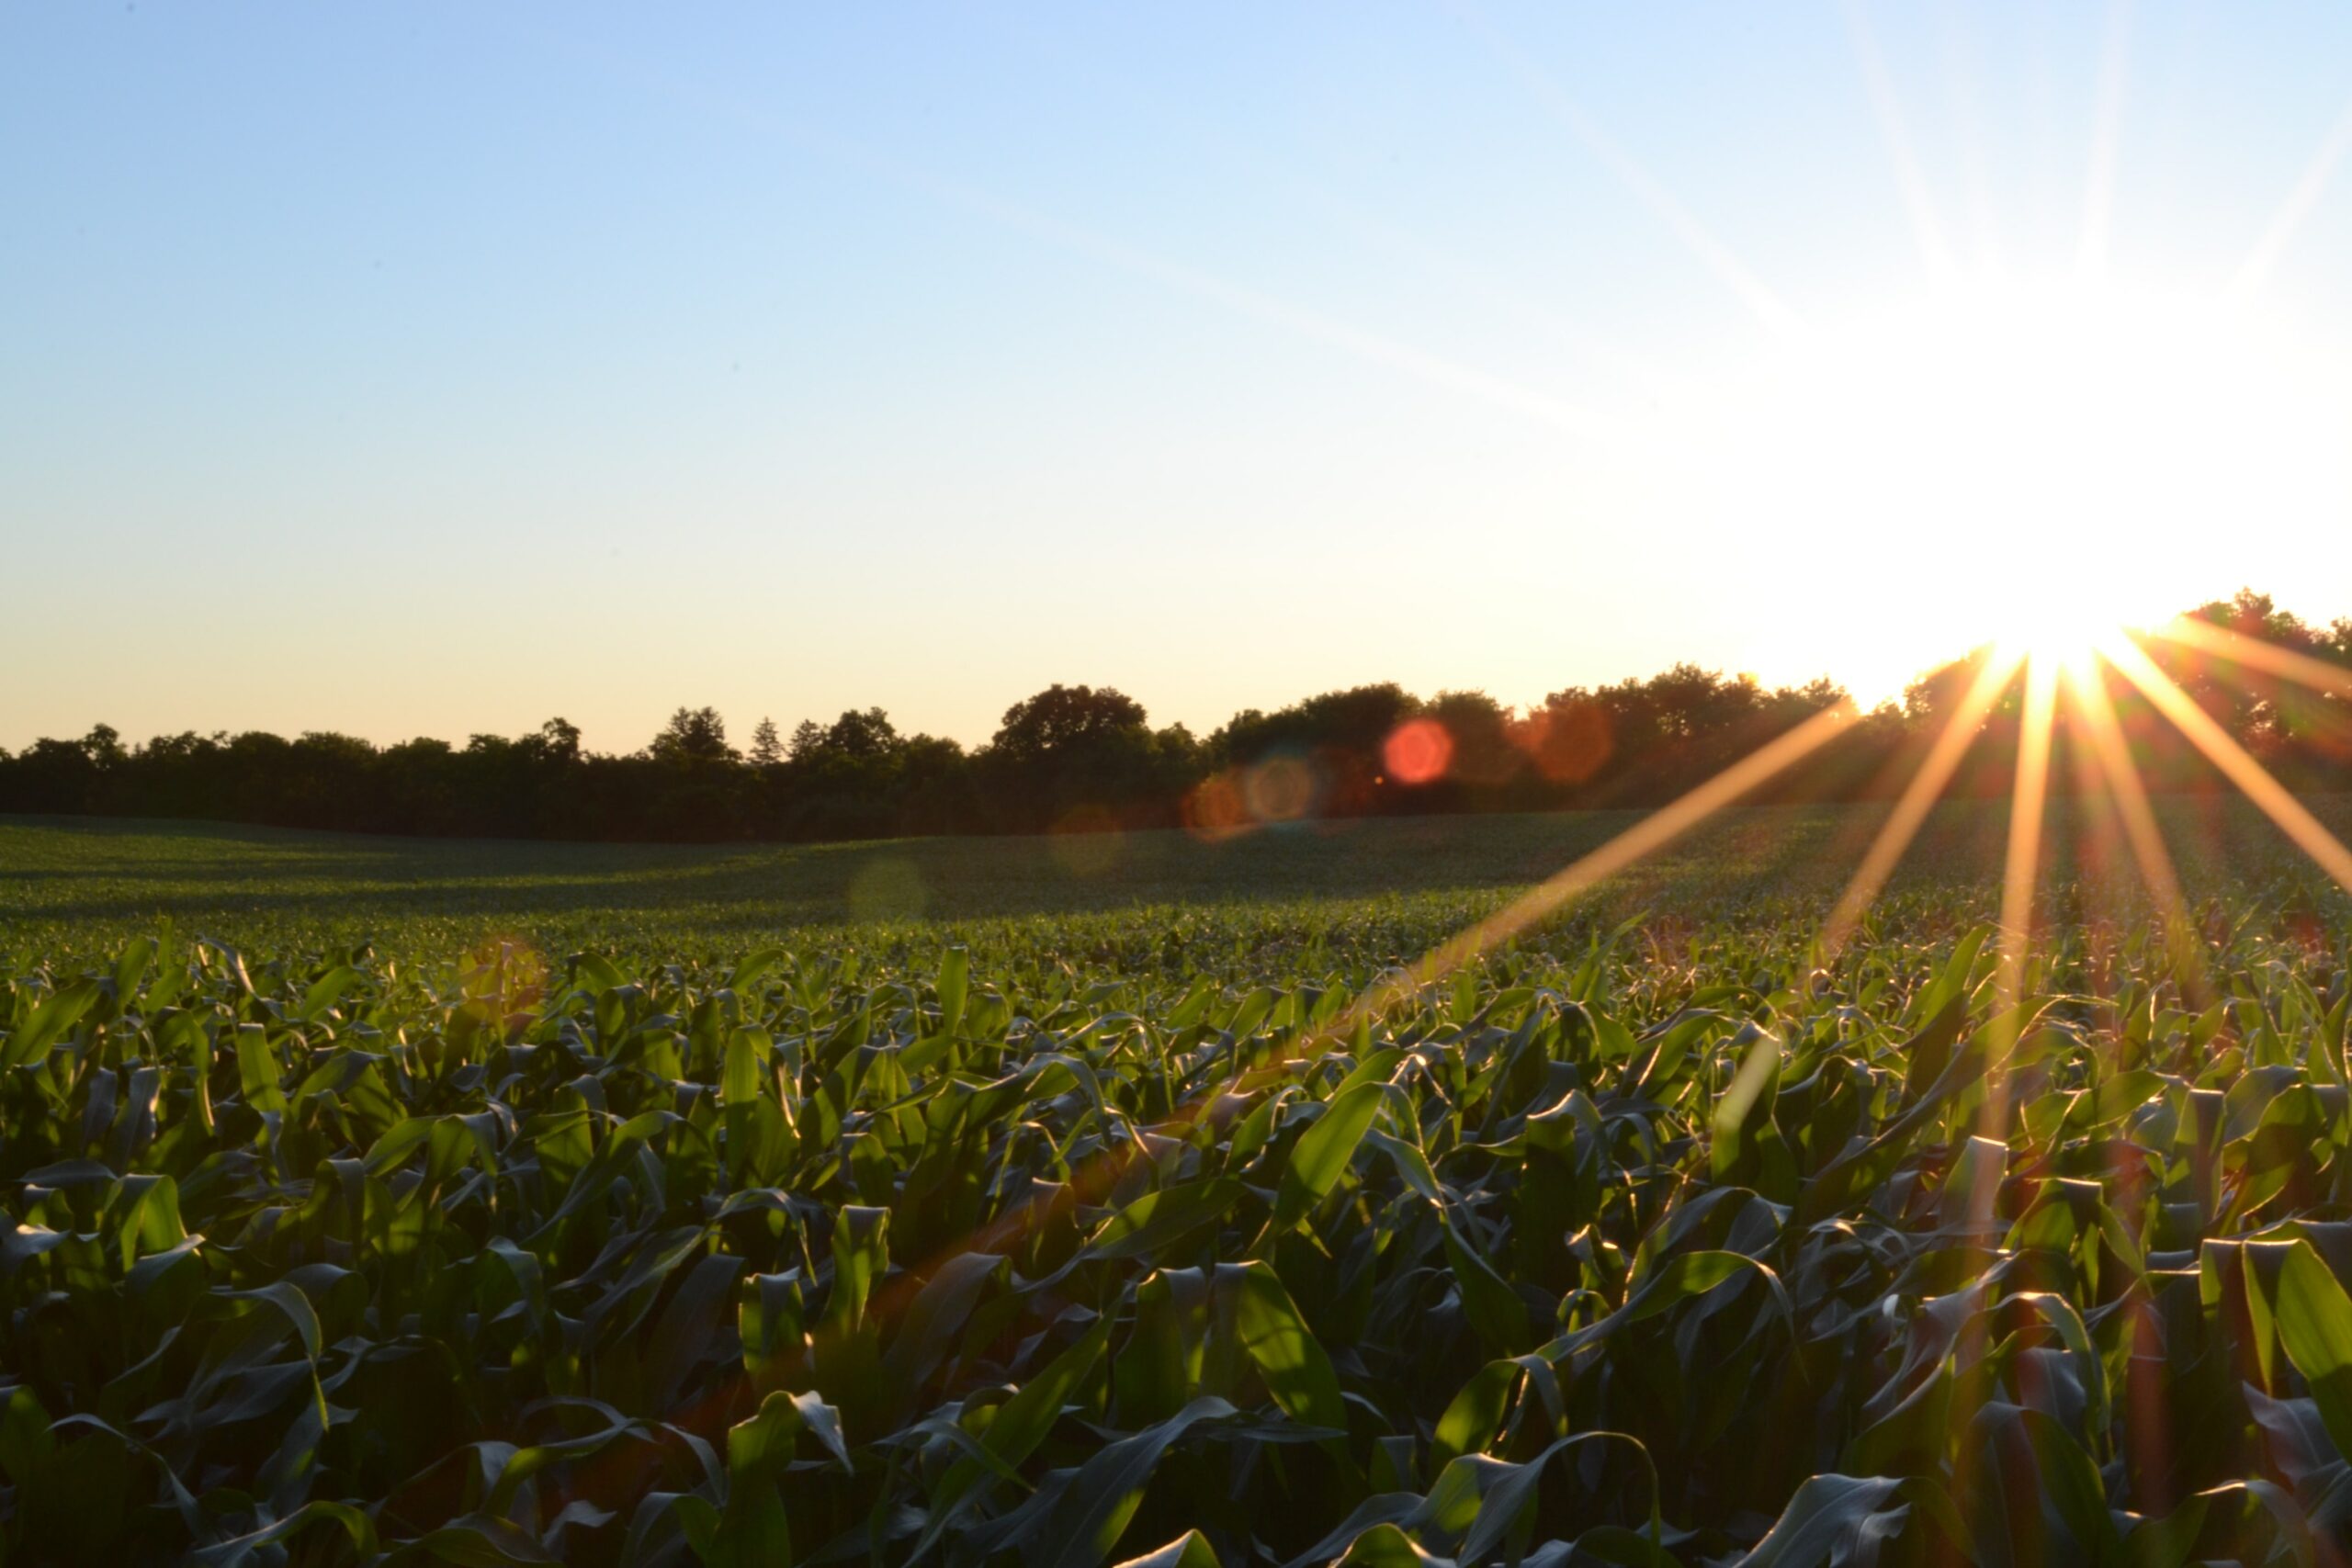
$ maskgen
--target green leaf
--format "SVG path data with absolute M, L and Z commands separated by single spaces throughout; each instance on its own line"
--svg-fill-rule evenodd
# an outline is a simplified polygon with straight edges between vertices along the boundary
M 1142 1500 L 1144 1489 L 1164 1451 L 1197 1423 L 1232 1416 L 1234 1408 L 1222 1399 L 1204 1395 L 1168 1420 L 1105 1446 L 1085 1461 L 1040 1526 L 1036 1540 L 1023 1554 L 1037 1568 L 1096 1568 L 1110 1555 Z
M 1267 1234 L 1271 1238 L 1293 1230 L 1332 1190 L 1347 1168 L 1386 1094 L 1382 1084 L 1365 1081 L 1350 1088 L 1327 1103 L 1321 1114 L 1301 1134 L 1283 1171 Z
M 836 1214 L 832 1249 L 833 1277 L 823 1320 L 829 1331 L 844 1336 L 863 1323 L 870 1292 L 888 1269 L 888 1209 L 845 1204 Z
M 1913 1504 L 1927 1492 L 1929 1483 L 1890 1477 L 1857 1477 L 1830 1473 L 1813 1476 L 1801 1484 L 1767 1535 L 1740 1562 L 1740 1568 L 1863 1568 L 1879 1561 L 1883 1542 L 1901 1530 Z M 1939 1498 L 1939 1507 L 1920 1510 L 1941 1524 L 1949 1540 L 1959 1545 L 1957 1516 Z
M 55 992 L 36 1008 L 26 1023 L 0 1042 L 0 1068 L 31 1065 L 42 1059 L 57 1041 L 62 1038 L 100 997 L 100 987 L 96 980 L 84 980 Z
M 237 1030 L 236 1045 L 243 1100 L 249 1108 L 260 1112 L 284 1112 L 289 1107 L 281 1085 L 283 1068 L 268 1044 L 264 1029 L 257 1025 L 242 1025 Z
M 1515 1359 L 1500 1359 L 1488 1362 L 1459 1390 L 1437 1424 L 1430 1445 L 1430 1464 L 1438 1469 L 1465 1454 L 1485 1451 L 1499 1431 L 1522 1371 Z
M 1449 1217 L 1443 1224 L 1444 1247 L 1465 1313 L 1473 1328 L 1492 1348 L 1510 1356 L 1527 1348 L 1532 1337 L 1527 1303 L 1485 1257 L 1461 1236 Z
M 309 987 L 300 1005 L 292 1015 L 295 1021 L 307 1024 L 314 1022 L 327 1012 L 344 994 L 363 985 L 365 979 L 356 969 L 345 964 L 330 969 Z
M 1527 1462 L 1514 1465 L 1472 1456 L 1453 1461 L 1432 1490 L 1432 1500 L 1449 1487 L 1448 1477 L 1464 1474 L 1466 1467 L 1476 1467 L 1487 1472 L 1475 1486 L 1477 1499 L 1475 1515 L 1456 1555 L 1464 1562 L 1484 1562 L 1532 1517 L 1536 1488 L 1551 1461 L 1590 1444 L 1621 1444 L 1634 1450 L 1647 1475 L 1653 1540 L 1659 1529 L 1657 1474 L 1646 1447 L 1631 1435 L 1611 1431 L 1592 1431 L 1557 1439 Z
M 964 1503 L 993 1472 L 1017 1468 L 1044 1442 L 1084 1381 L 1093 1372 L 1110 1339 L 1111 1319 L 1098 1316 L 1083 1335 L 1028 1380 L 997 1412 L 978 1440 L 989 1462 L 966 1455 L 953 1461 L 932 1497 L 929 1521 L 911 1556 L 922 1557 L 955 1522 Z
M 1249 1190 L 1236 1177 L 1216 1177 L 1148 1192 L 1111 1216 L 1086 1243 L 1088 1255 L 1099 1260 L 1117 1260 L 1160 1255 L 1187 1235 L 1219 1219 Z
M 254 1532 L 197 1551 L 190 1560 L 208 1568 L 234 1568 L 265 1549 L 304 1533 L 317 1524 L 327 1523 L 340 1528 L 355 1551 L 364 1558 L 373 1559 L 380 1551 L 374 1526 L 363 1510 L 345 1503 L 316 1500 L 305 1504 L 286 1517 Z M 465 1562 L 465 1557 L 448 1556 L 444 1561 Z
M 803 1421 L 791 1395 L 779 1392 L 768 1394 L 754 1416 L 730 1428 L 727 1435 L 728 1493 L 709 1561 L 713 1568 L 749 1568 L 775 1563 L 788 1568 L 792 1559 L 791 1535 L 783 1500 L 775 1484 L 791 1462 Z
M 958 945 L 949 947 L 943 955 L 935 985 L 940 1009 L 940 1034 L 951 1037 L 955 1035 L 960 1023 L 968 994 L 970 964 L 968 949 Z
M 1175 1540 L 1152 1551 L 1127 1560 L 1116 1568 L 1220 1568 L 1219 1560 L 1204 1536 L 1197 1529 L 1192 1529 Z
M 2290 1246 L 2280 1266 L 2275 1307 L 2278 1335 L 2290 1359 L 2309 1385 L 2327 1431 L 2340 1454 L 2352 1459 L 2352 1300 L 2309 1242 L 2299 1240 Z
M 1761 1186 L 1758 1178 L 1768 1136 L 1777 1144 L 1777 1134 L 1770 1133 L 1782 1060 L 1782 1044 L 1770 1034 L 1757 1030 L 1737 1070 L 1714 1108 L 1711 1120 L 1710 1168 L 1714 1180 L 1721 1184 Z
M 1354 1537 L 1332 1568 L 1443 1568 L 1451 1560 L 1438 1558 L 1422 1550 L 1396 1524 L 1385 1522 L 1374 1525 Z
M 1238 1292 L 1234 1322 L 1243 1348 L 1257 1366 L 1276 1403 L 1295 1420 L 1344 1433 L 1348 1418 L 1338 1380 L 1327 1353 L 1307 1326 L 1288 1292 L 1270 1266 L 1261 1261 L 1246 1263 L 1230 1271 Z
M 142 937 L 128 942 L 117 956 L 112 972 L 112 977 L 117 1010 L 127 1010 L 137 996 L 139 985 L 157 953 L 158 945 L 154 939 Z

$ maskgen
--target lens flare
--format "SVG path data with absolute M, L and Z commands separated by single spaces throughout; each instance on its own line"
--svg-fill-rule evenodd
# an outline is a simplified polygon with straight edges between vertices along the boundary
M 1064 814 L 1052 827 L 1048 840 L 1055 861 L 1073 874 L 1084 877 L 1102 876 L 1116 867 L 1122 858 L 1125 843 L 1118 820 L 1109 810 L 1098 805 L 1081 805 Z
M 518 1039 L 544 1001 L 549 972 L 544 954 L 526 938 L 507 932 L 483 939 L 463 956 L 458 968 L 468 1012 L 481 1025 L 495 1023 L 505 1039 Z
M 1182 808 L 1182 820 L 1186 829 L 1198 839 L 1209 842 L 1218 842 L 1249 831 L 1255 824 L 1237 774 L 1230 769 L 1210 775 L 1185 796 Z
M 1298 821 L 1311 815 L 1321 793 L 1316 769 L 1306 758 L 1279 754 L 1246 771 L 1241 792 L 1254 820 L 1264 825 Z
M 1442 725 L 1431 718 L 1415 718 L 1397 727 L 1384 742 L 1383 760 L 1389 777 L 1406 785 L 1420 785 L 1443 777 L 1453 761 L 1453 739 Z
M 1609 713 L 1597 701 L 1585 700 L 1560 706 L 1547 705 L 1532 713 L 1525 723 L 1513 730 L 1513 738 L 1544 778 L 1555 783 L 1580 784 L 1593 777 L 1615 751 Z
M 920 918 L 928 902 L 928 888 L 919 869 L 910 858 L 888 855 L 867 860 L 855 870 L 844 893 L 850 917 L 857 921 L 885 921 Z

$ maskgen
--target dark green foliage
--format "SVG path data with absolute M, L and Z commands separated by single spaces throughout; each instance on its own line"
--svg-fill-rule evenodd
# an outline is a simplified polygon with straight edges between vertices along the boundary
M 0 1540 L 15 1561 L 1109 1563 L 1760 1563 L 2320 1562 L 2352 1532 L 2352 1103 L 2346 1100 L 2347 957 L 2340 897 L 2245 893 L 2206 923 L 2207 978 L 2183 982 L 2161 937 L 2132 920 L 2056 924 L 2007 1016 L 1993 991 L 1996 954 L 1957 897 L 1897 902 L 1826 968 L 1804 922 L 1717 903 L 1702 924 L 1556 925 L 1369 1017 L 1353 1011 L 1412 929 L 1333 922 L 1281 973 L 1237 958 L 1227 984 L 1160 967 L 1066 959 L 1046 919 L 983 953 L 876 946 L 874 932 L 628 964 L 494 941 L 452 965 L 352 948 L 296 958 L 163 937 L 18 974 L 0 997 Z

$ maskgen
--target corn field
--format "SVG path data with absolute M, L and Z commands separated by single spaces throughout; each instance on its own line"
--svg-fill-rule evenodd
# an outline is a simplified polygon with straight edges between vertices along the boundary
M 1150 1564 L 2327 1562 L 2352 1531 L 2352 1136 L 2345 925 L 2302 902 L 2207 903 L 2189 964 L 2153 925 L 2061 919 L 2006 990 L 1991 931 L 1927 899 L 1875 913 L 1833 961 L 1797 923 L 1557 924 L 1367 1008 L 1391 956 L 1342 934 L 1279 984 L 1119 976 L 1052 956 L 878 961 L 842 943 L 632 964 L 493 942 L 455 965 L 395 963 L 364 949 L 265 955 L 163 932 L 89 964 L 24 967 L 0 999 L 0 1366 L 7 1562 Z

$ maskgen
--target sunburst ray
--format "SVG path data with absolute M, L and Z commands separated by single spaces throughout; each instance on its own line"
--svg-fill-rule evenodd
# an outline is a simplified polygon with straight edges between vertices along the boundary
M 2352 670 L 2260 640 L 2194 616 L 2183 616 L 2168 624 L 2150 629 L 2154 636 L 2297 682 L 2313 690 L 2352 699 Z
M 1955 282 L 1960 275 L 1945 236 L 1943 225 L 1915 151 L 1898 95 L 1880 48 L 1864 0 L 1847 0 L 1843 7 L 1849 39 L 1894 177 L 1898 192 L 1931 284 L 1942 286 Z
M 2104 24 L 2094 112 L 2093 138 L 2086 177 L 2085 204 L 2074 270 L 2078 277 L 2096 280 L 2106 269 L 2125 90 L 2128 77 L 2131 0 L 2109 0 Z
M 1805 328 L 1798 313 L 1668 187 L 1611 137 L 1535 60 L 1509 39 L 1469 0 L 1457 0 L 1452 7 L 1529 93 L 1717 278 L 1734 292 L 1774 338 L 1793 342 L 1805 337 Z
M 2347 105 L 2330 127 L 2289 192 L 2222 292 L 2225 308 L 2243 308 L 2262 291 L 2278 264 L 2320 201 L 2346 152 L 2352 150 L 2352 105 Z
M 2195 931 L 2189 922 L 2174 865 L 2102 676 L 2098 668 L 2078 665 L 2068 669 L 2070 710 L 2081 717 L 2091 742 L 2091 753 L 2105 785 L 2105 797 L 2115 804 L 2143 884 L 2154 903 L 2163 924 L 2177 979 L 2185 994 L 2200 1007 L 2210 988 Z
M 1839 952 L 1865 911 L 1880 893 L 1978 734 L 1979 727 L 2022 662 L 2021 655 L 1991 652 L 1871 845 L 1825 924 L 1821 943 L 1825 959 Z
M 2019 1041 L 2018 1013 L 2033 936 L 2033 905 L 2040 866 L 2059 667 L 2056 660 L 2036 657 L 2029 660 L 2007 842 L 1998 929 L 1999 953 L 1996 977 L 1994 1024 L 1987 1040 L 1986 1096 L 1979 1122 L 1982 1134 L 2004 1141 L 2008 1096 L 2007 1062 Z
M 1835 738 L 1856 715 L 1850 700 L 1842 700 L 1822 710 L 1545 880 L 1506 907 L 1431 952 L 1396 983 L 1408 990 L 1442 976 L 1470 957 L 1507 940 L 1555 912 L 1569 898 L 1657 852 Z
M 2119 637 L 2100 650 L 2109 662 L 2127 677 L 2234 785 L 2266 813 L 2280 829 L 2347 891 L 2352 891 L 2352 852 L 2174 681 L 2160 669 L 2134 641 Z

